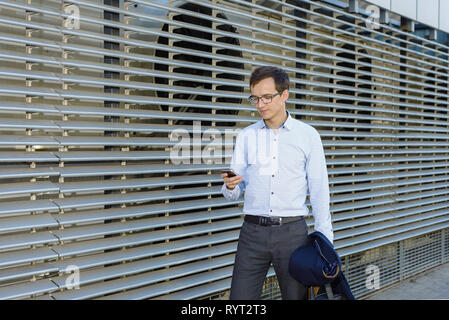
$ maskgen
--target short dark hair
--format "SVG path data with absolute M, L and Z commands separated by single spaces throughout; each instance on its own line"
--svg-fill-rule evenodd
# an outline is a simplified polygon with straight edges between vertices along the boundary
M 262 80 L 270 77 L 274 79 L 276 89 L 278 92 L 288 90 L 290 85 L 289 75 L 282 69 L 277 67 L 269 66 L 263 66 L 255 69 L 252 73 L 250 77 L 250 88 Z

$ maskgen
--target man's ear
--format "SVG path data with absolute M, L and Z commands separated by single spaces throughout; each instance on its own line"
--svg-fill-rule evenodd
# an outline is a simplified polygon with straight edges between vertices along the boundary
M 285 103 L 289 96 L 289 90 L 287 89 L 288 90 L 284 90 L 282 94 L 281 93 L 282 101 Z

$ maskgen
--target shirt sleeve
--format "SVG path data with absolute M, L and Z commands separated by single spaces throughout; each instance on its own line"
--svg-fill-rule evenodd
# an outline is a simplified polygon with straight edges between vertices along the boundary
M 313 134 L 311 136 L 311 150 L 306 163 L 306 172 L 310 198 L 312 209 L 312 213 L 314 217 L 314 229 L 324 234 L 332 244 L 334 239 L 329 204 L 330 200 L 328 176 L 323 146 L 319 133 L 315 129 Z
M 227 200 L 232 201 L 237 200 L 240 196 L 241 193 L 240 184 L 236 186 L 235 187 L 233 190 L 229 190 L 226 186 L 226 184 L 223 184 L 222 189 L 222 191 L 221 189 L 223 195 Z
M 237 200 L 240 196 L 245 187 L 245 180 L 247 179 L 246 175 L 247 161 L 247 157 L 245 151 L 245 143 L 243 133 L 244 132 L 240 131 L 237 136 L 232 158 L 230 168 L 240 176 L 246 179 L 243 181 L 232 190 L 228 189 L 224 183 L 221 190 L 223 195 L 226 199 L 230 201 Z

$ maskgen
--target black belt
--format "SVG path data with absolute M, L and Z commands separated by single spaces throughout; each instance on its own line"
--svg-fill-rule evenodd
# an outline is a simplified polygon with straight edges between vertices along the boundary
M 286 217 L 269 217 L 261 216 L 249 215 L 245 215 L 244 220 L 246 222 L 257 224 L 263 226 L 281 225 L 287 223 L 297 221 L 304 219 L 304 217 L 302 216 Z

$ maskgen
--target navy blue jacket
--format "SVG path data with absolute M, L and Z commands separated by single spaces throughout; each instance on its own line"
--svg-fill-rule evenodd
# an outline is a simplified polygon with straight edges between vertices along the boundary
M 339 294 L 350 301 L 355 299 L 351 291 L 348 283 L 341 269 L 341 261 L 331 242 L 320 232 L 316 231 L 307 236 L 309 240 L 307 244 L 296 249 L 291 256 L 289 266 L 289 271 L 292 277 L 301 283 L 306 286 L 317 286 L 321 287 L 330 283 L 334 295 Z

